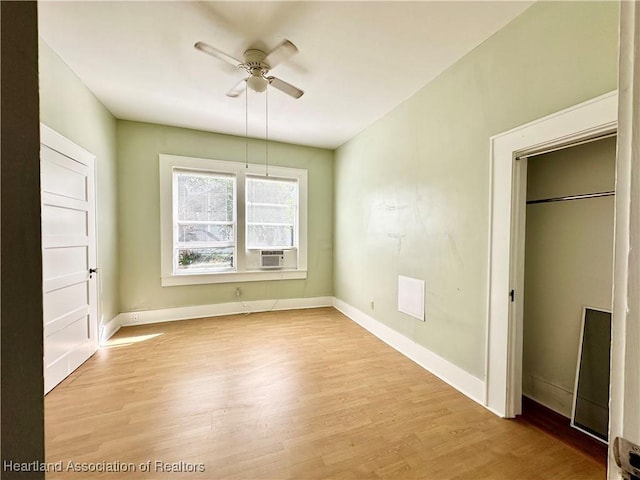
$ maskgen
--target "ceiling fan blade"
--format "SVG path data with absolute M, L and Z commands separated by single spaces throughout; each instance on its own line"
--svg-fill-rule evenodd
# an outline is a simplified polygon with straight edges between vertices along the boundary
M 282 62 L 299 51 L 297 48 L 290 40 L 285 39 L 279 44 L 270 51 L 268 53 L 264 61 L 272 68 L 276 65 Z
M 227 96 L 232 97 L 238 97 L 241 93 L 245 92 L 246 86 L 246 81 L 248 77 L 244 79 L 243 79 L 239 82 L 231 89 L 226 93 Z
M 303 91 L 292 85 L 276 77 L 271 76 L 267 78 L 271 86 L 297 99 L 301 97 L 304 93 Z
M 235 67 L 239 67 L 243 62 L 213 47 L 203 42 L 198 41 L 194 45 L 195 48 L 205 53 L 228 63 Z

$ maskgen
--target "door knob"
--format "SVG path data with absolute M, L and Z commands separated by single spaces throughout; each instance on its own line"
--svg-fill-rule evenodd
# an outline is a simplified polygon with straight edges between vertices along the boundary
M 98 272 L 98 268 L 89 268 L 89 277 L 91 280 L 93 273 L 97 273 Z

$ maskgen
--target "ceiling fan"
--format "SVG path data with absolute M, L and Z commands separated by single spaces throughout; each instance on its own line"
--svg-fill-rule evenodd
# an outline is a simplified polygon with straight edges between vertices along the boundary
M 290 40 L 284 40 L 270 51 L 266 53 L 258 49 L 249 49 L 244 52 L 244 58 L 243 62 L 201 41 L 194 44 L 195 48 L 203 52 L 228 63 L 238 68 L 244 69 L 250 76 L 242 80 L 227 92 L 227 96 L 236 97 L 245 90 L 245 85 L 257 92 L 264 92 L 269 85 L 296 99 L 300 98 L 304 92 L 296 87 L 274 76 L 267 76 L 271 68 L 298 52 L 297 48 Z

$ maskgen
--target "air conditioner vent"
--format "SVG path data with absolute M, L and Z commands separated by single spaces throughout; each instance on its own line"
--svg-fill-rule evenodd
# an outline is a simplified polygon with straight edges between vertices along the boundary
M 261 255 L 260 265 L 262 269 L 277 269 L 283 267 L 284 259 L 284 250 L 262 250 L 260 255 Z

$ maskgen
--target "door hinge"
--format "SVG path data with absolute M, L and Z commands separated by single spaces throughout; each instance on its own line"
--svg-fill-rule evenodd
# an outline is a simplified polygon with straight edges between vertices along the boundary
M 509 295 L 511 302 L 514 302 L 515 298 L 515 290 L 512 289 L 509 294 Z

